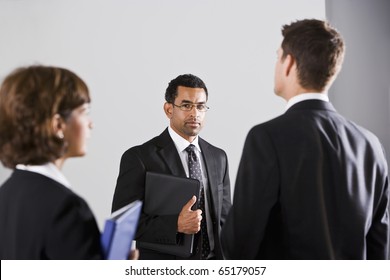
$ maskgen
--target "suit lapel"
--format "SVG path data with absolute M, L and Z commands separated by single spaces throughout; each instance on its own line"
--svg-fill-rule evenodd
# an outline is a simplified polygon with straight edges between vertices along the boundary
M 165 163 L 172 174 L 173 175 L 181 177 L 186 177 L 186 174 L 180 158 L 178 154 L 177 149 L 174 143 L 169 134 L 168 129 L 166 129 L 158 138 L 157 145 L 159 148 L 158 152 L 160 156 Z
M 169 134 L 168 129 L 166 129 L 157 139 L 158 152 L 161 158 L 164 162 L 173 175 L 181 177 L 187 177 L 183 166 L 175 145 Z M 199 137 L 199 143 L 204 161 L 208 179 L 208 181 L 211 197 L 214 213 L 218 213 L 218 202 L 217 173 L 217 168 L 213 152 L 208 143 Z
M 210 193 L 211 194 L 212 204 L 214 209 L 214 213 L 218 213 L 218 206 L 219 208 L 218 201 L 217 177 L 218 179 L 217 172 L 217 168 L 213 152 L 208 143 L 202 139 L 200 137 L 199 139 L 199 144 L 202 151 L 202 156 L 203 156 L 206 169 L 208 177 L 208 181 Z

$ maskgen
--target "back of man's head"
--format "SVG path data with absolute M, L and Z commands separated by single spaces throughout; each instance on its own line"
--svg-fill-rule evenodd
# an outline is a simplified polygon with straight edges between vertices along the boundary
M 339 33 L 325 21 L 313 19 L 305 19 L 283 26 L 282 31 L 283 39 L 281 47 L 283 51 L 283 60 L 287 55 L 291 55 L 296 62 L 297 67 L 298 79 L 302 87 L 306 89 L 313 90 L 317 92 L 322 92 L 328 88 L 331 84 L 341 68 L 343 60 L 345 47 L 343 39 Z

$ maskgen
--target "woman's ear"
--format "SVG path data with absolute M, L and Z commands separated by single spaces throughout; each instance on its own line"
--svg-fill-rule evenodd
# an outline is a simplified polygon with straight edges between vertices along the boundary
M 58 114 L 55 114 L 52 119 L 52 127 L 55 134 L 58 138 L 62 139 L 64 138 L 64 134 L 66 126 L 64 119 Z
M 173 105 L 171 103 L 165 102 L 164 105 L 164 111 L 167 117 L 170 119 L 172 118 L 173 109 Z

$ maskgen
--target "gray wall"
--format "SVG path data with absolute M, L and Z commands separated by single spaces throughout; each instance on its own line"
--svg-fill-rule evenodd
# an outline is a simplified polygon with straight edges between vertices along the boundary
M 326 0 L 326 14 L 331 23 L 343 34 L 347 47 L 345 61 L 341 72 L 330 91 L 330 97 L 337 109 L 346 116 L 374 132 L 381 140 L 386 150 L 389 160 L 390 152 L 390 116 L 389 112 L 390 98 L 390 1 L 386 0 Z
M 329 93 L 331 99 L 337 110 L 352 120 L 374 132 L 380 139 L 387 153 L 387 159 L 390 163 L 390 66 L 390 1 L 386 0 L 326 0 L 326 16 L 337 29 L 342 33 L 347 45 L 346 57 L 342 71 Z
M 325 18 L 325 0 L 279 0 L 269 1 L 247 0 L 147 0 L 0 0 L 0 80 L 15 67 L 35 63 L 60 66 L 72 69 L 88 83 L 92 96 L 92 115 L 95 125 L 89 144 L 89 151 L 86 157 L 65 162 L 64 172 L 76 192 L 86 199 L 96 216 L 100 226 L 109 214 L 121 155 L 129 147 L 140 144 L 157 135 L 169 124 L 163 112 L 164 92 L 168 82 L 179 74 L 193 73 L 205 80 L 209 90 L 209 105 L 211 109 L 207 114 L 207 125 L 200 135 L 212 143 L 226 150 L 229 157 L 231 179 L 234 184 L 238 164 L 245 136 L 252 126 L 281 114 L 284 110 L 284 101 L 273 94 L 273 71 L 277 49 L 281 41 L 280 25 L 302 18 Z M 0 167 L 0 183 L 6 179 L 10 171 Z

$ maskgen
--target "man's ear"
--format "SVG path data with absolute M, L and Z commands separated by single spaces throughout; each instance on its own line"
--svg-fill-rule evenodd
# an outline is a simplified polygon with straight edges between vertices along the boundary
M 284 75 L 289 76 L 292 70 L 293 69 L 294 69 L 296 65 L 295 66 L 296 62 L 295 60 L 289 53 L 285 58 L 283 64 Z
M 58 138 L 63 139 L 64 137 L 65 130 L 66 126 L 66 124 L 64 120 L 59 114 L 55 114 L 52 119 L 52 126 L 54 133 Z
M 173 110 L 173 105 L 171 103 L 165 102 L 164 105 L 164 111 L 167 117 L 170 119 L 172 118 Z

